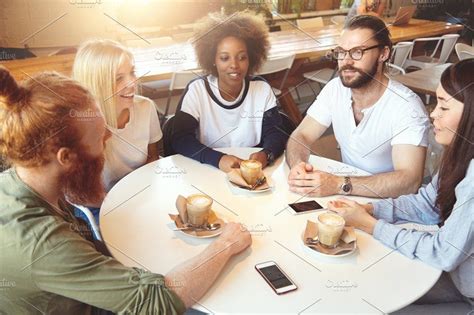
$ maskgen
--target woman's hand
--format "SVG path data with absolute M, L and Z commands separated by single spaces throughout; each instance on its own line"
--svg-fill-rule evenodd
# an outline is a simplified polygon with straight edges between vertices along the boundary
M 267 155 L 265 152 L 261 151 L 253 153 L 249 157 L 249 159 L 253 160 L 257 160 L 257 161 L 261 162 L 262 166 L 262 168 L 264 168 L 266 167 L 268 163 L 267 159 Z
M 219 169 L 227 173 L 231 171 L 234 168 L 239 168 L 242 161 L 242 159 L 232 155 L 225 155 L 223 156 L 222 156 L 219 162 Z
M 362 205 L 354 201 L 344 198 L 342 198 L 337 200 L 328 202 L 328 209 L 338 213 L 340 215 L 345 219 L 347 225 L 353 226 L 370 234 L 373 234 L 373 230 L 377 221 L 371 214 L 373 210 L 373 206 L 369 204 Z

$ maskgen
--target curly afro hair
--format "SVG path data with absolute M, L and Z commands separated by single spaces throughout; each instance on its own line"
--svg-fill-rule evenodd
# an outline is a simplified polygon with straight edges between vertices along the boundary
M 248 75 L 254 74 L 261 66 L 266 59 L 270 47 L 270 43 L 268 37 L 268 30 L 263 18 L 248 11 L 244 11 L 228 16 L 218 13 L 212 13 L 198 22 L 194 32 L 193 44 L 200 67 L 207 73 L 217 76 L 217 70 L 214 64 L 218 45 L 222 39 L 231 36 L 238 38 L 244 41 L 246 45 L 249 58 L 249 64 Z

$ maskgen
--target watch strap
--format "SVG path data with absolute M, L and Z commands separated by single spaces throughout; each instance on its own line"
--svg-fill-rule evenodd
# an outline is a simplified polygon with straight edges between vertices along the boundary
M 268 165 L 274 164 L 273 163 L 275 159 L 273 154 L 270 150 L 266 149 L 262 149 L 262 151 L 266 154 L 267 158 L 267 161 Z

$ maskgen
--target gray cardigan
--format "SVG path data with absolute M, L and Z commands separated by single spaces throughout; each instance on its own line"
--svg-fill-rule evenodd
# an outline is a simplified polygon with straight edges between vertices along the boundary
M 474 298 L 474 160 L 471 160 L 465 177 L 455 188 L 456 201 L 451 214 L 440 229 L 433 233 L 407 229 L 391 224 L 406 221 L 429 225 L 438 224 L 440 220 L 440 211 L 435 207 L 438 185 L 438 174 L 434 177 L 431 183 L 425 187 L 420 188 L 417 194 L 402 196 L 396 199 L 388 199 L 374 203 L 374 215 L 378 220 L 374 230 L 373 236 L 384 244 L 397 250 L 409 258 L 417 258 L 430 265 L 448 272 L 459 291 L 468 298 Z

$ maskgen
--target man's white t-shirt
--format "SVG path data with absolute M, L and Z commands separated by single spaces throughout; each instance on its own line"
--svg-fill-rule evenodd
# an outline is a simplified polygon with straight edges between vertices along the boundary
M 418 146 L 428 146 L 427 136 L 430 124 L 427 112 L 420 98 L 412 91 L 398 82 L 390 80 L 384 93 L 376 103 L 369 108 L 362 110 L 364 117 L 356 127 L 352 106 L 351 89 L 343 86 L 340 78 L 334 78 L 322 90 L 315 101 L 308 110 L 307 114 L 321 124 L 328 127 L 332 124 L 336 139 L 341 148 L 341 153 L 343 162 L 374 174 L 393 171 L 392 146 L 403 144 Z
M 162 134 L 157 113 L 153 101 L 147 98 L 140 96 L 134 96 L 134 104 L 130 109 L 130 116 L 129 121 L 124 128 L 120 129 L 111 128 L 112 136 L 107 140 L 106 147 L 106 159 L 103 174 L 104 183 L 107 191 L 111 189 L 113 185 L 123 177 L 134 170 L 144 165 L 148 157 L 148 145 L 157 142 L 162 138 Z

